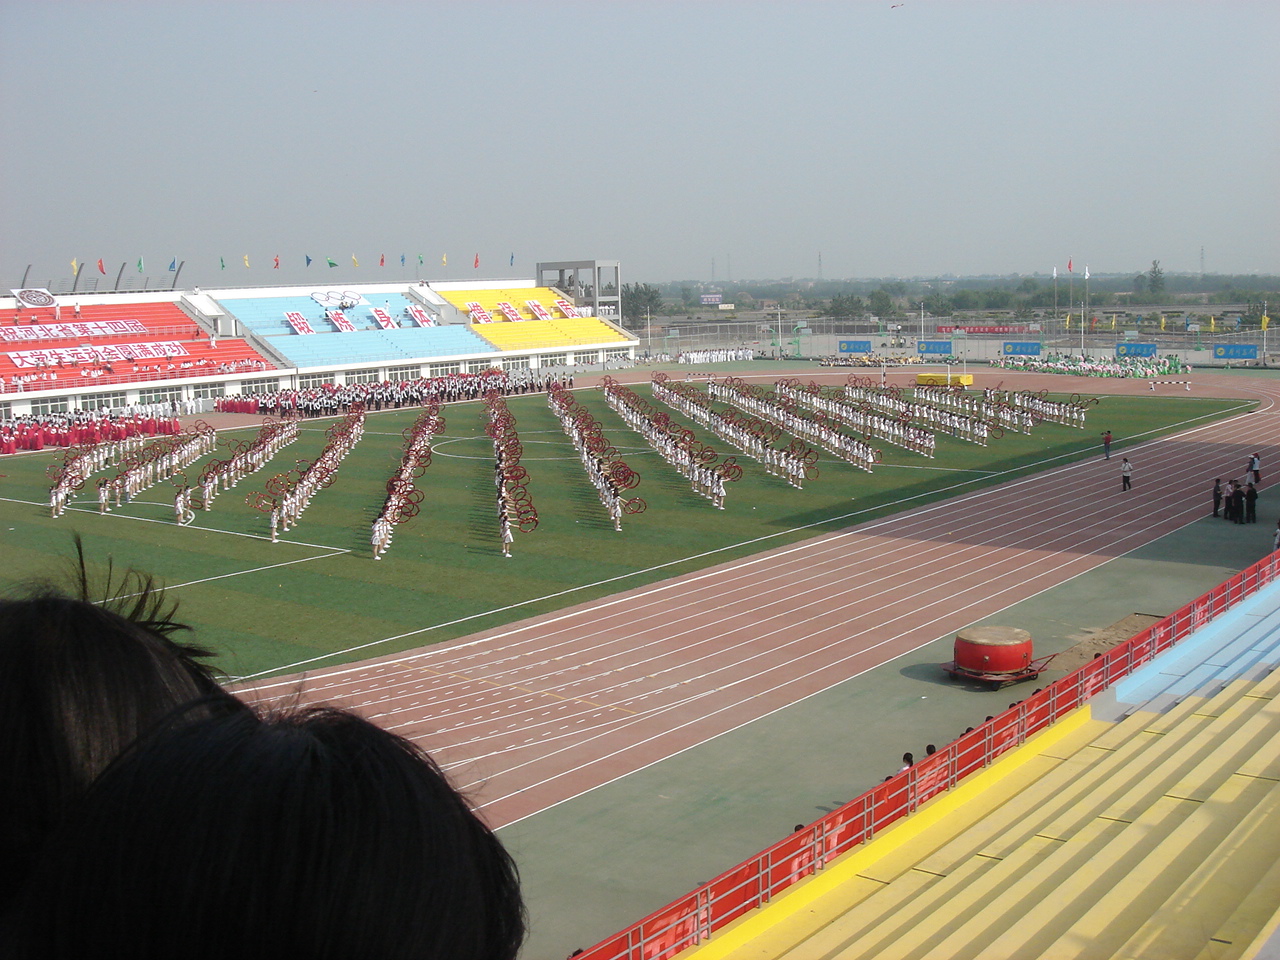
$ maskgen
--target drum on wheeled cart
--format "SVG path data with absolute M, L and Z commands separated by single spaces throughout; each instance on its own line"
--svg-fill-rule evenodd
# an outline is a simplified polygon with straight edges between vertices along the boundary
M 1010 683 L 1038 677 L 1055 655 L 1033 659 L 1033 647 L 1031 635 L 1026 631 L 1018 628 L 1001 626 L 978 626 L 964 629 L 957 634 L 954 645 L 954 661 L 942 666 L 952 678 L 960 677 L 986 682 L 994 688 Z

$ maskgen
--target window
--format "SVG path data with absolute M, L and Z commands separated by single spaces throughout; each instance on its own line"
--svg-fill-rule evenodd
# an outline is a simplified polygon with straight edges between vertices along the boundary
M 453 363 L 437 363 L 429 365 L 429 377 L 440 377 L 461 372 L 462 368 L 460 363 L 455 362 Z
M 630 354 L 629 349 L 625 348 L 619 349 L 607 349 L 605 352 L 605 360 L 625 360 L 630 358 Z
M 507 371 L 529 369 L 530 365 L 530 357 L 516 357 L 514 358 L 501 358 L 501 369 Z
M 197 399 L 209 399 L 222 397 L 226 395 L 226 389 L 227 385 L 224 383 L 210 383 L 197 385 L 193 387 L 193 397 Z
M 35 416 L 42 416 L 50 414 L 67 412 L 68 408 L 68 400 L 65 396 L 61 398 L 50 398 L 33 400 L 31 404 L 31 414 Z
M 375 383 L 381 381 L 377 369 L 369 369 L 371 370 L 349 371 L 344 372 L 344 381 L 347 385 L 361 383 Z
M 7 420 L 12 418 L 12 407 L 11 403 L 5 402 L 0 402 L 0 420 Z
M 335 377 L 331 374 L 314 374 L 298 376 L 298 385 L 299 389 L 306 389 L 324 385 L 331 385 L 335 383 Z
M 568 353 L 559 353 L 557 354 L 551 354 L 543 355 L 540 359 L 540 366 L 545 367 L 555 367 L 566 366 L 568 363 Z
M 127 398 L 125 392 L 114 392 L 81 397 L 81 409 L 93 411 L 104 409 L 123 408 L 127 403 Z
M 250 395 L 274 392 L 279 389 L 279 380 L 275 378 L 248 380 L 241 382 L 240 387 L 242 395 Z
M 494 368 L 495 364 L 493 360 L 471 360 L 466 362 L 466 372 L 473 374 L 481 373 Z
M 579 352 L 574 355 L 574 363 L 582 365 L 590 365 L 599 362 L 599 355 L 598 351 L 590 351 L 588 352 Z
M 388 380 L 395 381 L 401 381 L 417 379 L 421 376 L 421 365 L 412 365 L 410 366 L 393 367 L 388 369 Z
M 178 401 L 182 400 L 182 390 L 179 386 L 170 388 L 155 388 L 140 390 L 138 403 L 142 404 L 163 403 Z

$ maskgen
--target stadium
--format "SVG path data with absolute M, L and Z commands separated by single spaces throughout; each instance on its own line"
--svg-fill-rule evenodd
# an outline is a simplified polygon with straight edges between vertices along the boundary
M 949 334 L 935 323 L 898 347 L 832 330 L 804 357 L 648 363 L 643 341 L 621 325 L 619 261 L 543 261 L 528 279 L 196 289 L 87 292 L 22 286 L 0 303 L 6 585 L 56 571 L 78 532 L 91 558 L 160 574 L 243 697 L 263 703 L 296 698 L 345 706 L 425 747 L 501 836 L 520 866 L 531 919 L 527 958 L 590 957 L 1265 956 L 1275 927 L 1277 758 L 1275 496 L 1265 478 L 1280 453 L 1275 380 L 1267 369 L 1201 369 L 1222 343 L 1192 357 L 1192 372 L 1167 378 L 1010 371 L 993 363 L 1028 344 L 1000 331 L 968 340 L 973 367 L 925 363 Z M 986 623 L 1026 627 L 1051 663 L 1032 684 L 954 682 L 942 671 L 957 632 Z M 1252 455 L 1261 458 L 1256 526 L 1210 516 L 1212 478 L 1242 478 Z M 716 328 L 684 347 L 691 357 L 728 356 L 753 338 Z M 874 353 L 878 361 L 854 372 L 817 363 L 820 355 Z M 1129 342 L 1090 348 L 1099 360 L 1133 351 Z M 1119 457 L 1135 464 L 1133 490 L 1121 491 Z M 1116 434 L 1113 459 L 1102 458 L 1102 431 Z

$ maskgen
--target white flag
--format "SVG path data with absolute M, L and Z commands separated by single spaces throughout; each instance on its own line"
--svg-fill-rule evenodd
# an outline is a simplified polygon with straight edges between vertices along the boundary
M 1088 266 L 1086 265 L 1084 272 L 1084 279 L 1089 279 L 1090 275 Z
M 1057 279 L 1058 277 L 1058 273 L 1057 268 L 1058 267 L 1054 266 L 1053 271 L 1053 279 Z

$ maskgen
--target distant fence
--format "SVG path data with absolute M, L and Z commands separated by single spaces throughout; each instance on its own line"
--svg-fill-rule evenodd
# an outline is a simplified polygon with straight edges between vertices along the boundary
M 796 832 L 628 928 L 585 951 L 579 960 L 665 960 L 709 938 L 712 933 L 760 906 L 854 847 L 871 840 L 881 831 L 1030 738 L 1280 576 L 1280 554 L 1273 553 L 1099 657 L 1049 685 L 883 783 L 865 792 L 801 831 Z

